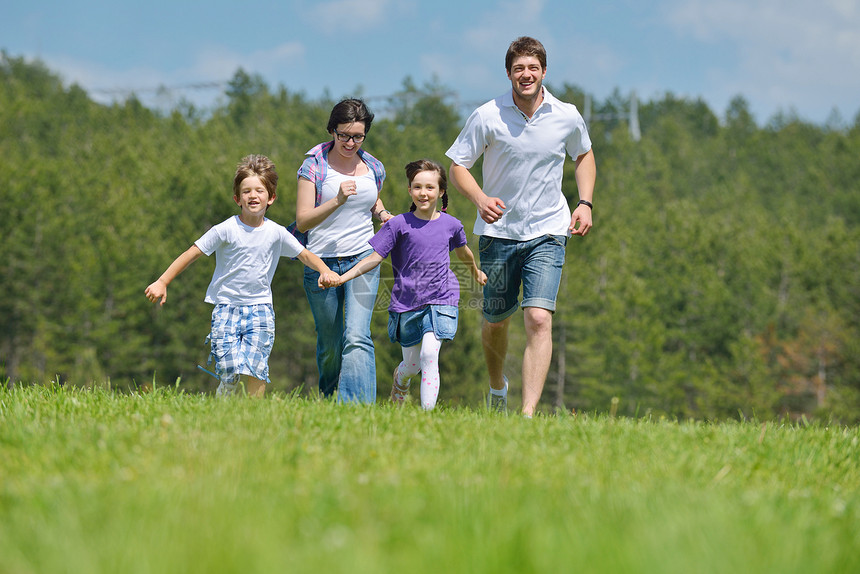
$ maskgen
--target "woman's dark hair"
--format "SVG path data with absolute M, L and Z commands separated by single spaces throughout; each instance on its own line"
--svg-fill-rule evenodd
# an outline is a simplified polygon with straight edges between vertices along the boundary
M 330 116 L 327 127 L 327 132 L 332 134 L 339 124 L 348 124 L 356 122 L 363 122 L 365 127 L 365 133 L 369 132 L 374 116 L 362 100 L 354 98 L 349 98 L 341 101 L 333 107 Z
M 405 168 L 408 182 L 410 188 L 414 178 L 418 173 L 427 171 L 437 173 L 442 202 L 441 212 L 447 212 L 448 200 L 447 187 L 447 175 L 443 167 L 437 162 L 427 159 L 422 159 L 408 163 Z M 410 207 L 410 212 L 416 211 L 416 206 L 413 201 Z

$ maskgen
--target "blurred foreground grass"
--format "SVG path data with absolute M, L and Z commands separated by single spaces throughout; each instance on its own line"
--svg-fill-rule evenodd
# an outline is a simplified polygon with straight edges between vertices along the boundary
M 583 415 L 525 419 L 457 408 L 424 413 L 417 408 L 357 407 L 276 394 L 258 401 L 185 394 L 169 388 L 142 395 L 46 386 L 0 389 L 0 573 L 70 572 L 344 572 L 662 572 L 859 572 L 860 556 L 860 429 L 774 422 L 716 423 L 653 421 Z

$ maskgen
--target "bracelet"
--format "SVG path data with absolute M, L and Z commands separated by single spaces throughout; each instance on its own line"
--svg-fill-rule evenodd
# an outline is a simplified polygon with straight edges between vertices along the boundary
M 387 213 L 390 215 L 392 215 L 390 211 L 386 209 L 383 209 L 376 213 L 377 218 L 381 221 L 381 216 L 383 213 Z
M 578 204 L 577 202 L 577 207 L 580 205 L 585 205 L 589 207 L 589 208 L 593 210 L 593 206 L 591 202 L 584 200 L 579 200 Z

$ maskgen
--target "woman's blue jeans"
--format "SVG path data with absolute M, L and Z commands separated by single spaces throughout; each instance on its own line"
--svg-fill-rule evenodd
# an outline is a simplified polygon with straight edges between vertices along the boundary
M 374 345 L 370 331 L 371 320 L 377 295 L 380 275 L 379 267 L 336 288 L 320 289 L 317 285 L 319 273 L 306 267 L 304 274 L 304 286 L 314 319 L 317 332 L 317 361 L 319 372 L 319 389 L 322 396 L 330 397 L 337 390 L 338 402 L 374 403 L 376 399 L 376 375 Z M 331 270 L 342 275 L 373 251 L 369 250 L 358 255 L 345 257 L 327 257 L 321 258 Z

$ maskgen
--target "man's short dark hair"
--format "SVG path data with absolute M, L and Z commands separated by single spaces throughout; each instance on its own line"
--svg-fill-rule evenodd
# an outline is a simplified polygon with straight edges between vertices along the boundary
M 543 45 L 538 40 L 526 36 L 522 36 L 513 41 L 510 45 L 506 54 L 505 63 L 507 72 L 510 72 L 514 60 L 519 57 L 528 56 L 536 57 L 544 70 L 547 68 L 547 60 L 546 51 Z

